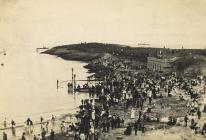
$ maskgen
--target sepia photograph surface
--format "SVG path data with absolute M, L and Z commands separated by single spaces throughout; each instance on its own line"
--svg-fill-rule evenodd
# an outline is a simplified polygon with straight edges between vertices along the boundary
M 0 139 L 5 140 L 202 140 L 206 139 L 206 0 L 201 0 L 0 0 Z

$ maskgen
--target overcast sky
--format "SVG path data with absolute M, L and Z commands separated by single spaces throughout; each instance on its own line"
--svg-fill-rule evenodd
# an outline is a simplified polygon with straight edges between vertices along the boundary
M 145 42 L 151 44 L 151 47 L 159 47 L 163 46 L 175 48 L 181 48 L 182 44 L 186 48 L 204 48 L 206 45 L 206 0 L 0 0 L 0 47 L 6 48 L 19 49 L 42 47 L 44 45 L 49 46 L 85 42 L 93 42 L 116 43 L 137 46 L 137 44 Z

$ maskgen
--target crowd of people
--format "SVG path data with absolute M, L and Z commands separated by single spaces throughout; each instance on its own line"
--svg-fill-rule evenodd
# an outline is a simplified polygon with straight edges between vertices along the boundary
M 152 106 L 155 99 L 162 98 L 170 98 L 173 96 L 178 96 L 180 102 L 183 101 L 188 100 L 188 113 L 184 117 L 185 127 L 187 127 L 189 121 L 191 122 L 189 127 L 197 133 L 199 128 L 198 124 L 194 118 L 190 119 L 189 116 L 197 115 L 198 119 L 202 118 L 201 117 L 201 111 L 198 103 L 200 96 L 200 91 L 196 90 L 194 87 L 203 83 L 205 78 L 200 76 L 198 77 L 188 78 L 183 76 L 179 76 L 175 73 L 155 74 L 147 72 L 140 73 L 136 74 L 128 72 L 125 73 L 121 72 L 116 72 L 108 74 L 104 79 L 104 82 L 90 86 L 89 91 L 90 98 L 81 101 L 81 105 L 79 106 L 79 110 L 76 116 L 77 121 L 70 124 L 64 121 L 61 122 L 60 127 L 60 131 L 62 135 L 74 137 L 75 140 L 98 140 L 103 133 L 109 133 L 111 129 L 126 127 L 124 134 L 127 135 L 131 135 L 133 128 L 136 136 L 138 130 L 145 134 L 145 124 L 151 119 L 148 119 L 148 113 L 152 111 Z M 111 111 L 111 108 L 115 106 L 122 106 L 124 111 L 128 113 L 131 108 L 131 120 L 135 121 L 125 125 L 125 118 L 119 114 Z M 40 119 L 42 133 L 34 136 L 34 140 L 38 140 L 40 139 L 45 140 L 49 130 L 48 126 L 50 121 L 44 122 L 43 116 Z M 22 135 L 21 140 L 25 140 L 26 139 L 25 135 L 28 133 L 32 134 L 34 126 L 32 121 L 29 117 L 26 121 L 26 128 Z M 167 124 L 175 125 L 176 119 L 171 116 Z M 12 119 L 12 134 L 15 135 L 15 123 Z M 54 138 L 54 131 L 52 128 L 50 131 L 50 139 L 53 140 Z M 206 124 L 204 124 L 201 130 L 202 134 L 206 133 Z M 51 125 L 54 125 L 56 117 L 52 116 Z M 7 136 L 5 132 L 3 134 L 3 140 L 7 140 Z M 136 109 L 140 110 L 138 116 L 134 113 Z M 156 116 L 156 121 L 159 122 L 160 120 L 160 116 Z M 177 94 L 177 89 L 183 91 Z M 4 123 L 5 128 L 7 123 Z M 190 97 L 189 101 L 187 97 Z
M 55 117 L 53 114 L 52 117 L 50 121 L 43 121 L 44 119 L 41 115 L 40 120 L 40 130 L 41 130 L 39 134 L 34 134 L 34 125 L 33 121 L 29 118 L 24 122 L 24 126 L 22 134 L 19 140 L 26 140 L 26 136 L 29 136 L 33 135 L 33 140 L 46 140 L 47 135 L 49 135 L 49 138 L 50 140 L 54 140 L 54 134 L 55 134 L 53 129 L 51 128 L 54 127 L 55 123 Z M 12 133 L 13 137 L 17 137 L 16 132 L 16 126 L 17 128 L 15 121 L 13 120 L 12 119 L 11 124 L 9 127 L 7 124 L 6 118 L 4 122 L 4 126 L 5 130 L 7 128 L 11 128 Z M 6 132 L 3 132 L 3 140 L 8 140 L 8 137 Z M 51 127 L 50 134 L 48 134 L 49 132 L 49 122 L 51 122 Z
M 150 120 L 147 115 L 147 113 L 151 112 L 151 107 L 154 100 L 158 98 L 169 98 L 173 96 L 178 96 L 180 101 L 188 100 L 185 98 L 189 96 L 188 105 L 188 112 L 184 119 L 186 128 L 189 119 L 187 115 L 192 116 L 196 113 L 199 119 L 201 118 L 201 112 L 198 104 L 198 100 L 200 96 L 200 92 L 192 88 L 204 81 L 204 77 L 187 78 L 183 76 L 177 76 L 176 73 L 170 73 L 162 75 L 152 75 L 147 73 L 143 73 L 135 75 L 130 75 L 130 73 L 125 74 L 121 73 L 116 73 L 105 78 L 105 81 L 90 88 L 89 94 L 92 98 L 96 97 L 95 100 L 86 100 L 82 101 L 82 105 L 80 107 L 80 112 L 76 117 L 80 119 L 80 122 L 72 126 L 76 139 L 84 139 L 92 136 L 97 139 L 100 134 L 109 132 L 110 128 L 113 129 L 118 128 L 124 125 L 124 117 L 114 113 L 109 109 L 116 105 L 123 105 L 125 111 L 128 112 L 128 109 L 132 107 L 131 112 L 131 119 L 135 119 L 135 123 L 128 124 L 124 132 L 125 135 L 131 135 L 133 127 L 136 135 L 139 129 L 143 134 L 145 131 L 145 124 Z M 178 119 L 170 115 L 167 125 L 175 125 Z M 196 132 L 198 127 L 194 119 L 190 119 L 191 123 L 190 128 Z M 136 118 L 134 112 L 134 108 L 139 108 L 139 114 Z M 202 129 L 202 134 L 205 132 L 206 124 Z M 156 121 L 159 122 L 160 120 L 159 116 L 157 116 Z M 183 91 L 177 94 L 176 89 Z M 177 95 L 172 95 L 175 93 Z

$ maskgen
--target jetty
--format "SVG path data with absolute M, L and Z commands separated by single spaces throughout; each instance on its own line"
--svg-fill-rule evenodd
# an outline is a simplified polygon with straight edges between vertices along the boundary
M 36 48 L 36 52 L 39 52 L 40 50 L 44 51 L 49 49 L 50 48 L 44 46 L 42 47 Z
M 72 75 L 72 79 L 71 80 L 61 81 L 57 80 L 57 89 L 59 88 L 61 83 L 67 83 L 68 91 L 69 92 L 75 93 L 76 92 L 81 92 L 88 93 L 90 88 L 92 87 L 89 86 L 89 82 L 97 83 L 102 82 L 103 82 L 103 80 L 93 79 L 92 79 L 88 77 L 88 79 L 76 79 L 76 74 L 74 74 L 74 68 L 71 69 L 72 73 L 71 71 Z M 76 83 L 78 82 L 85 82 L 85 84 L 81 86 L 78 84 Z

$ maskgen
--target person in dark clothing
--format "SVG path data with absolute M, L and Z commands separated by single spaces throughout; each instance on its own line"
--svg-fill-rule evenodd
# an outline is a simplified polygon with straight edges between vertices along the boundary
M 145 127 L 143 123 L 141 127 L 142 133 L 145 133 Z
M 20 140 L 26 140 L 25 133 L 24 131 L 22 134 L 22 136 Z
M 151 105 L 152 99 L 152 97 L 149 97 L 149 105 Z
M 120 128 L 120 124 L 121 120 L 118 115 L 116 119 L 117 125 L 117 127 Z
M 201 112 L 199 108 L 197 112 L 198 119 L 202 118 L 201 117 Z
M 111 126 L 113 130 L 115 126 L 115 121 L 113 117 L 112 117 L 111 122 Z
M 205 125 L 203 125 L 201 134 L 204 135 L 206 132 L 206 123 L 203 124 Z
M 187 115 L 184 117 L 185 127 L 187 127 L 187 125 L 189 118 L 187 116 Z
M 44 119 L 41 115 L 40 120 L 40 121 L 42 125 Z
M 70 127 L 71 131 L 75 131 L 76 129 L 73 123 L 70 125 Z
M 142 109 L 141 111 L 140 109 L 139 114 L 138 120 L 141 120 L 141 118 L 143 114 Z
M 16 136 L 16 131 L 15 126 L 13 126 L 11 127 L 12 131 L 12 135 L 15 136 Z
M 37 136 L 35 134 L 33 140 L 38 140 Z
M 33 129 L 33 123 L 29 117 L 26 121 L 26 122 L 28 129 L 29 134 L 31 132 L 32 133 L 33 132 L 32 127 Z
M 50 138 L 50 140 L 54 140 L 54 133 L 53 129 L 51 129 Z
M 26 122 L 28 127 L 29 125 L 30 127 L 30 123 L 31 119 L 29 117 Z
M 137 135 L 138 128 L 139 124 L 138 126 L 138 121 L 136 121 L 134 125 L 135 135 Z
M 192 118 L 190 127 L 193 131 L 194 129 L 196 133 L 197 126 L 197 123 L 193 120 L 195 119 L 193 119 Z
M 129 124 L 124 132 L 124 135 L 131 135 L 132 131 L 132 128 L 130 124 Z
M 142 111 L 144 103 L 144 99 L 142 98 L 141 97 L 140 104 L 140 108 Z
M 42 140 L 46 140 L 46 131 L 44 127 L 41 134 L 42 138 Z
M 102 124 L 102 128 L 103 128 L 102 132 L 106 132 L 106 123 L 104 121 Z
M 13 126 L 15 126 L 15 123 L 12 119 L 11 124 Z
M 13 136 L 17 136 L 16 135 L 15 123 L 12 119 L 11 123 L 11 127 Z
M 106 127 L 107 129 L 106 130 L 108 134 L 109 132 L 110 122 L 108 120 L 106 123 Z
M 3 140 L 7 140 L 7 135 L 4 131 L 3 134 Z

